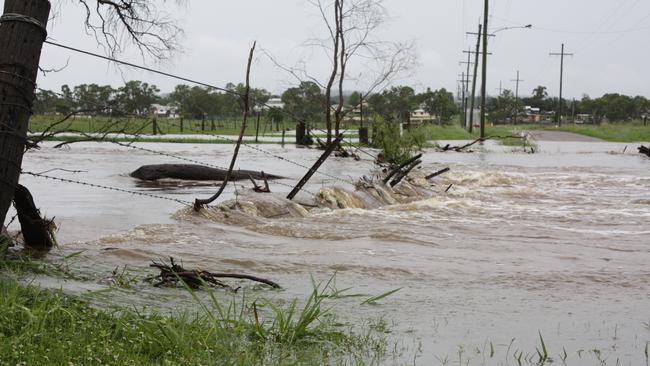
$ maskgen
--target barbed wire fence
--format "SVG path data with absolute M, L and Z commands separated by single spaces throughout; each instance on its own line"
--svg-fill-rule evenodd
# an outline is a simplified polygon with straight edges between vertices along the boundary
M 98 137 L 90 133 L 84 133 L 80 131 L 52 131 L 49 136 L 42 135 L 42 141 L 58 133 L 69 132 L 76 133 L 87 139 L 83 141 L 105 142 L 128 148 L 192 163 L 203 166 L 225 170 L 226 168 L 213 164 L 161 151 L 134 145 L 139 139 L 139 133 L 153 122 L 149 121 L 130 136 L 122 131 L 102 131 Z M 220 87 L 205 82 L 181 76 L 144 66 L 76 48 L 52 41 L 46 39 L 45 43 L 70 51 L 106 60 L 110 62 L 179 80 L 202 86 L 208 89 L 214 90 L 235 95 L 240 98 L 244 97 L 238 91 Z M 43 173 L 38 173 L 22 170 L 22 174 L 37 178 L 78 185 L 156 199 L 169 201 L 192 207 L 192 202 L 153 194 L 78 180 L 57 177 Z M 306 165 L 252 144 L 242 143 L 246 148 L 256 151 L 273 158 L 309 171 L 310 167 Z M 319 171 L 315 171 L 316 174 L 341 183 L 356 185 L 354 180 Z M 280 110 L 280 112 L 299 122 L 304 122 L 301 118 L 285 110 Z M 219 135 L 210 135 L 215 138 L 230 143 L 237 143 L 234 139 Z M 112 106 L 96 106 L 104 109 L 111 108 L 112 111 L 122 115 L 127 118 L 130 114 L 117 110 Z M 294 188 L 294 185 L 275 180 L 273 184 Z M 125 143 L 114 135 L 124 133 L 123 139 L 131 140 Z M 317 194 L 303 188 L 302 191 L 317 197 Z M 261 106 L 268 108 L 274 108 L 266 103 L 257 103 Z M 51 91 L 46 91 L 61 96 L 68 97 L 63 94 Z M 372 157 L 373 155 L 359 148 L 359 150 Z M 70 116 L 57 123 L 64 123 Z M 73 143 L 77 141 L 70 141 L 66 143 Z

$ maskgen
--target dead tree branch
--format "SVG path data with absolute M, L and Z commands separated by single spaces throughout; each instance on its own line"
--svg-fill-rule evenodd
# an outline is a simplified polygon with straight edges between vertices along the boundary
M 461 152 L 466 149 L 478 143 L 481 143 L 493 139 L 504 139 L 508 138 L 521 139 L 525 141 L 526 136 L 513 135 L 509 135 L 507 136 L 488 136 L 483 138 L 479 138 L 471 142 L 464 145 L 458 146 L 452 146 L 448 144 L 441 149 L 443 151 L 452 151 Z
M 249 53 L 246 75 L 246 80 L 245 93 L 243 97 L 244 110 L 243 113 L 243 120 L 240 132 L 232 159 L 229 168 L 228 172 L 217 193 L 216 193 L 211 197 L 207 199 L 195 199 L 194 210 L 199 211 L 202 206 L 212 203 L 222 194 L 229 181 L 232 174 L 243 139 L 246 130 L 248 117 L 250 110 L 250 74 L 252 62 L 256 45 L 255 41 Z
M 182 31 L 166 12 L 162 11 L 158 6 L 169 1 L 161 0 L 157 1 L 143 0 L 97 0 L 93 1 L 89 0 L 77 0 L 79 5 L 85 10 L 85 24 L 87 33 L 93 36 L 109 55 L 115 56 L 123 51 L 122 46 L 129 44 L 136 46 L 143 56 L 150 56 L 156 59 L 167 59 L 172 52 L 178 49 L 178 39 L 182 35 Z
M 230 273 L 214 273 L 198 269 L 196 270 L 188 270 L 175 263 L 174 258 L 170 258 L 170 263 L 160 262 L 153 261 L 150 267 L 159 269 L 162 272 L 158 275 L 145 279 L 150 282 L 157 281 L 153 286 L 176 286 L 181 282 L 193 289 L 199 288 L 205 284 L 217 287 L 225 288 L 236 292 L 240 287 L 234 288 L 218 280 L 222 278 L 243 279 L 264 284 L 276 289 L 282 288 L 274 281 L 251 275 Z

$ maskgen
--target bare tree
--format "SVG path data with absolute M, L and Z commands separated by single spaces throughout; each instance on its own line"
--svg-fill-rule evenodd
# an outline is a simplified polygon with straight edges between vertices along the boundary
M 316 83 L 324 90 L 325 98 L 324 113 L 327 132 L 327 143 L 331 142 L 333 136 L 338 135 L 344 118 L 344 89 L 346 81 L 354 81 L 364 87 L 363 99 L 372 93 L 381 90 L 390 84 L 392 80 L 402 75 L 413 67 L 416 61 L 413 51 L 414 49 L 412 42 L 392 42 L 379 39 L 378 32 L 385 22 L 387 15 L 382 0 L 308 0 L 317 9 L 326 28 L 326 36 L 321 39 L 311 39 L 306 42 L 306 46 L 320 48 L 331 62 L 331 68 L 328 72 L 327 83 L 321 83 L 312 70 L 306 70 L 306 62 L 301 62 L 295 67 L 287 67 L 282 65 L 266 52 L 274 63 L 300 81 L 308 80 Z M 335 87 L 338 93 L 338 102 L 333 110 L 331 103 L 332 92 Z M 349 70 L 357 71 L 353 76 Z

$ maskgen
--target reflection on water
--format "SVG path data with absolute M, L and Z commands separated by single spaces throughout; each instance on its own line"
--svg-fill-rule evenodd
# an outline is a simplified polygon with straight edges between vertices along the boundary
M 85 250 L 75 262 L 76 269 L 102 277 L 121 264 L 144 272 L 152 258 L 181 257 L 186 265 L 222 271 L 248 272 L 272 278 L 287 286 L 287 291 L 263 295 L 283 298 L 304 297 L 310 285 L 310 275 L 323 280 L 338 271 L 339 288 L 353 286 L 358 292 L 379 293 L 402 286 L 402 290 L 376 307 L 360 307 L 355 300 L 341 300 L 340 305 L 350 318 L 384 315 L 395 323 L 395 333 L 409 337 L 422 344 L 421 364 L 431 364 L 448 355 L 456 360 L 460 345 L 467 351 L 463 358 L 483 359 L 473 350 L 491 342 L 503 354 L 514 337 L 514 346 L 530 351 L 535 349 L 540 331 L 556 359 L 564 346 L 576 364 L 593 364 L 590 359 L 578 360 L 575 351 L 599 349 L 611 359 L 635 366 L 645 362 L 643 350 L 650 333 L 643 325 L 650 320 L 650 190 L 650 160 L 632 152 L 624 153 L 625 144 L 540 142 L 541 153 L 533 155 L 512 152 L 512 148 L 487 145 L 484 152 L 472 154 L 426 152 L 423 172 L 428 173 L 449 165 L 453 171 L 435 179 L 428 198 L 380 205 L 354 191 L 354 187 L 316 174 L 305 190 L 316 193 L 323 187 L 339 187 L 321 196 L 324 207 L 307 212 L 304 207 L 288 205 L 281 199 L 291 188 L 271 183 L 272 194 L 262 197 L 250 191 L 249 181 L 228 186 L 224 199 L 236 199 L 237 207 L 216 215 L 199 215 L 168 202 L 23 177 L 45 214 L 58 217 L 63 254 Z M 189 201 L 214 194 L 216 183 L 167 181 L 142 183 L 126 175 L 141 165 L 171 162 L 166 158 L 109 145 L 79 144 L 63 151 L 46 148 L 29 154 L 25 160 L 26 171 L 41 171 L 53 168 L 85 170 L 86 174 L 52 173 L 58 176 L 164 195 Z M 146 147 L 223 166 L 229 157 L 233 146 L 151 144 Z M 241 155 L 240 168 L 255 169 L 290 177 L 280 183 L 294 184 L 305 170 L 248 149 Z M 329 174 L 353 179 L 370 173 L 372 162 L 332 158 L 322 168 Z M 319 151 L 267 145 L 263 148 L 309 166 L 318 156 Z M 157 290 L 142 286 L 138 294 L 126 293 L 114 295 L 112 300 L 157 303 Z M 62 283 L 50 278 L 43 283 L 79 291 L 101 285 Z M 300 202 L 314 201 L 308 193 L 300 193 Z M 186 304 L 179 292 L 178 305 Z M 502 359 L 486 364 L 506 364 Z

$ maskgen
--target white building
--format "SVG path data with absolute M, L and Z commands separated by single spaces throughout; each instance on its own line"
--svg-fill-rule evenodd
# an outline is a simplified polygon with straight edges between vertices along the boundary
M 271 108 L 282 109 L 283 109 L 285 105 L 282 101 L 280 97 L 272 97 L 267 101 L 265 105 L 261 107 L 261 110 L 267 110 Z
M 177 106 L 153 104 L 152 107 L 153 112 L 157 117 L 170 118 L 174 118 L 172 119 L 178 118 L 180 117 L 178 109 L 179 109 Z

